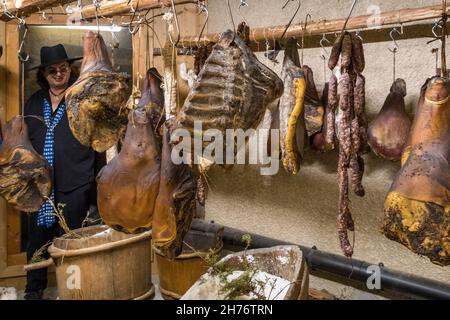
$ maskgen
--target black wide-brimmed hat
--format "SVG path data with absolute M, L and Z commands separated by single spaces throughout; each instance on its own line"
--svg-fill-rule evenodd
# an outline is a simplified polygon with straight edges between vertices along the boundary
M 66 61 L 70 63 L 74 61 L 82 59 L 84 57 L 69 58 L 63 45 L 58 43 L 57 45 L 49 47 L 45 46 L 41 48 L 40 53 L 40 61 L 41 61 L 40 65 L 27 69 L 29 70 L 33 70 L 38 68 L 42 68 L 51 65 L 61 63 Z

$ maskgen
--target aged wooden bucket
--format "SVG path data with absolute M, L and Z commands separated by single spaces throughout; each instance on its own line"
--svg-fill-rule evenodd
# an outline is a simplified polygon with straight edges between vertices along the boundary
M 156 248 L 154 248 L 156 262 L 159 274 L 160 281 L 159 288 L 164 299 L 178 299 L 207 271 L 208 267 L 204 259 L 211 248 L 216 254 L 220 255 L 223 245 L 222 239 L 224 230 L 223 227 L 217 227 L 212 222 L 209 229 L 205 232 L 193 229 L 188 232 L 184 239 L 185 244 L 182 253 L 176 258 L 172 260 L 164 256 L 162 252 Z
M 104 225 L 100 225 L 74 230 L 81 238 L 67 234 L 55 240 L 48 250 L 56 266 L 56 275 L 59 298 L 65 300 L 118 299 L 148 299 L 154 297 L 154 287 L 151 280 L 151 231 L 138 234 L 127 234 L 116 231 Z

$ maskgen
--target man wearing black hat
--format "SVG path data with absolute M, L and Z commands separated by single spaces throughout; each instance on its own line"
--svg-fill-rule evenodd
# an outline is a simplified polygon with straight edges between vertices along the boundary
M 96 201 L 95 190 L 95 176 L 96 154 L 91 148 L 81 145 L 74 137 L 69 127 L 64 97 L 66 90 L 76 81 L 77 77 L 71 67 L 72 62 L 80 58 L 69 58 L 62 44 L 51 47 L 42 47 L 40 52 L 41 64 L 28 70 L 37 69 L 37 81 L 41 88 L 30 97 L 25 106 L 25 115 L 38 117 L 26 117 L 30 139 L 33 146 L 38 153 L 44 156 L 53 169 L 53 190 L 50 198 L 55 205 L 59 203 L 64 204 L 64 217 L 70 229 L 80 228 L 91 206 Z M 46 201 L 37 213 L 28 215 L 28 235 L 27 260 L 29 261 L 36 251 L 57 236 L 63 233 L 55 217 L 52 206 L 50 201 Z M 27 272 L 26 299 L 42 299 L 44 290 L 47 285 L 47 269 L 40 269 Z M 45 258 L 49 257 L 46 251 Z

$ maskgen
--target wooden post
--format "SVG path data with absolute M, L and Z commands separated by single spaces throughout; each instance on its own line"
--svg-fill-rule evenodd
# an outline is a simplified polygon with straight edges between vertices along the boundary
M 6 119 L 7 121 L 19 114 L 19 97 L 20 93 L 19 84 L 19 62 L 17 53 L 19 44 L 19 35 L 16 23 L 11 22 L 6 24 L 6 93 L 7 91 L 6 100 Z M 7 230 L 8 238 L 7 245 L 8 255 L 20 253 L 20 213 L 8 206 L 7 207 Z
M 6 25 L 4 22 L 0 22 L 0 46 L 2 46 L 4 52 L 0 58 L 0 120 L 2 124 L 4 124 L 6 115 L 6 77 Z M 4 199 L 0 197 L 0 274 L 7 266 L 7 214 L 6 203 Z

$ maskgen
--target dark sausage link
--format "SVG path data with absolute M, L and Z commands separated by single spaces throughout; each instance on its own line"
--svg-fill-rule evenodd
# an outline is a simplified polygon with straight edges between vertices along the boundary
M 344 34 L 341 34 L 336 40 L 334 44 L 333 45 L 329 59 L 328 64 L 329 69 L 333 70 L 337 64 L 339 60 L 339 55 L 340 57 L 342 44 Z
M 362 73 L 365 67 L 365 60 L 362 41 L 359 37 L 352 35 L 352 59 L 354 70 L 358 73 Z
M 347 70 L 350 68 L 352 57 L 352 40 L 350 35 L 346 34 L 343 39 L 342 43 L 341 58 L 341 69 L 343 70 Z

